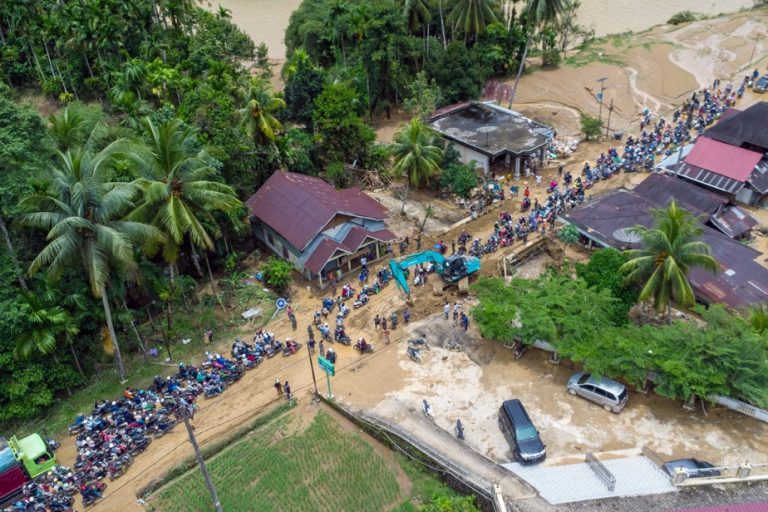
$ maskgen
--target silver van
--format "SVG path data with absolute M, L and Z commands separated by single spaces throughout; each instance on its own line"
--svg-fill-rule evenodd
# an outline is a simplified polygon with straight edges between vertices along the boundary
M 578 395 L 603 406 L 604 409 L 610 412 L 618 413 L 622 411 L 628 400 L 628 393 L 624 385 L 608 378 L 596 377 L 589 373 L 582 372 L 578 372 L 571 376 L 567 384 L 567 389 L 570 394 L 574 395 Z

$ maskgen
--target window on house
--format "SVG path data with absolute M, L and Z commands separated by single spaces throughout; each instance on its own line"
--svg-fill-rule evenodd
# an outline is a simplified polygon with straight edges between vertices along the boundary
M 272 237 L 271 233 L 267 232 L 266 235 L 267 240 L 270 245 L 274 246 L 275 244 L 274 238 Z
M 289 252 L 285 246 L 283 246 L 282 249 L 282 254 L 285 259 L 289 259 Z

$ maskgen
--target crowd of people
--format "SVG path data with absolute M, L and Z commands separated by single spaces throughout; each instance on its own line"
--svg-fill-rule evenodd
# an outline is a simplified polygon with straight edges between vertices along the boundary
M 754 70 L 752 74 L 743 77 L 741 84 L 736 89 L 730 81 L 724 85 L 717 78 L 710 87 L 695 91 L 673 112 L 671 122 L 664 117 L 655 118 L 648 108 L 644 109 L 640 125 L 641 133 L 636 137 L 628 136 L 621 155 L 617 149 L 612 147 L 600 154 L 593 166 L 586 161 L 582 171 L 588 188 L 592 183 L 601 179 L 608 179 L 621 171 L 630 172 L 640 170 L 653 171 L 657 157 L 663 158 L 670 157 L 684 145 L 705 131 L 707 127 L 719 119 L 725 110 L 734 106 L 737 101 L 759 76 L 759 70 Z

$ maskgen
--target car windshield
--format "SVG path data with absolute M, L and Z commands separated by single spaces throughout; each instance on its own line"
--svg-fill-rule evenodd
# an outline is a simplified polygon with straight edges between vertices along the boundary
M 539 435 L 535 428 L 531 425 L 532 426 L 521 427 L 516 430 L 516 436 L 518 441 L 524 441 L 534 439 Z
M 592 374 L 586 373 L 579 378 L 578 383 L 579 385 L 583 384 L 588 380 L 590 379 L 591 375 Z

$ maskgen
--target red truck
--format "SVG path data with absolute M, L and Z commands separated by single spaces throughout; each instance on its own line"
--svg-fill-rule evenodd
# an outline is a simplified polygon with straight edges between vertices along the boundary
M 24 484 L 44 474 L 57 464 L 56 458 L 53 450 L 43 439 L 39 434 L 32 434 L 21 439 L 14 436 L 9 439 L 0 437 L 0 507 L 12 500 L 22 492 Z

